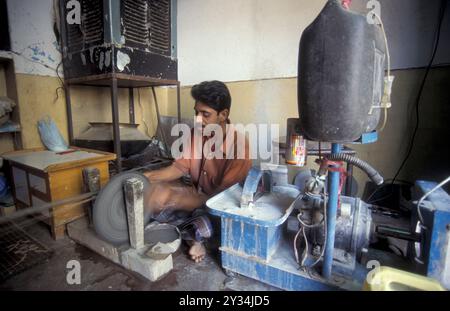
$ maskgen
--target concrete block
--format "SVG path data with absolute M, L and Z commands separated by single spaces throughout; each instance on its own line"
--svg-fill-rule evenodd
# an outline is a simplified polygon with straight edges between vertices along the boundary
M 127 214 L 128 226 L 131 247 L 135 249 L 140 249 L 144 247 L 144 222 L 143 191 L 143 182 L 136 178 L 131 178 L 125 182 L 125 194 Z
M 138 251 L 134 249 L 130 249 L 123 252 L 121 255 L 122 266 L 128 269 L 138 273 L 145 277 L 151 281 L 156 281 L 160 279 L 165 275 L 170 272 L 173 268 L 173 262 L 172 255 L 170 255 L 166 258 L 161 260 L 156 260 L 148 258 L 144 254 L 145 250 Z
M 111 244 L 101 239 L 95 234 L 94 230 L 89 227 L 87 218 L 83 218 L 67 224 L 67 232 L 70 238 L 76 242 L 87 247 L 92 250 L 104 257 L 118 264 L 121 264 L 120 257 L 120 253 L 125 250 L 129 249 L 129 245 L 127 244 L 119 247 L 111 245 Z

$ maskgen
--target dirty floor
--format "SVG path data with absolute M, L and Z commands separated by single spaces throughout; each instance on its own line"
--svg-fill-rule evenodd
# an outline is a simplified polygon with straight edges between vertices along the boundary
M 174 255 L 174 269 L 160 281 L 151 282 L 135 273 L 124 269 L 85 247 L 77 244 L 67 237 L 55 242 L 51 237 L 47 226 L 40 223 L 35 223 L 23 229 L 31 236 L 53 251 L 53 255 L 47 260 L 35 266 L 0 283 L 0 290 L 51 291 L 192 291 L 273 291 L 277 289 L 251 279 L 241 276 L 231 278 L 226 275 L 221 268 L 217 237 L 208 245 L 208 252 L 204 261 L 197 264 L 188 259 L 186 255 L 186 246 Z M 78 260 L 81 265 L 81 285 L 70 285 L 66 282 L 67 264 L 70 260 Z

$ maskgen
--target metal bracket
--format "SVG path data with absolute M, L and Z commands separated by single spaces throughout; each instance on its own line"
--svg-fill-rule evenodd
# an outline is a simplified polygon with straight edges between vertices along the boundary
M 245 181 L 241 198 L 240 208 L 248 208 L 252 206 L 258 198 L 262 196 L 265 193 L 270 193 L 272 190 L 272 176 L 271 171 L 267 170 L 262 170 L 258 168 L 254 167 L 250 171 Z

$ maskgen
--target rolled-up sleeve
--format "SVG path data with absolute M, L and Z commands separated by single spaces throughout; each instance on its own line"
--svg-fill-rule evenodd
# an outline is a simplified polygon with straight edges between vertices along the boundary
M 252 160 L 250 160 L 249 143 L 248 139 L 245 137 L 245 155 L 244 159 L 239 159 L 237 155 L 237 149 L 235 145 L 235 158 L 227 161 L 228 162 L 226 165 L 222 180 L 217 189 L 214 193 L 218 193 L 232 186 L 237 183 L 241 182 L 245 180 L 252 166 Z M 237 142 L 237 140 L 234 141 Z
M 247 177 L 248 173 L 252 166 L 252 161 L 248 159 L 236 159 L 232 160 L 229 160 L 229 164 L 224 173 L 222 181 L 218 187 L 214 192 L 218 193 L 232 186 L 237 183 L 244 181 Z

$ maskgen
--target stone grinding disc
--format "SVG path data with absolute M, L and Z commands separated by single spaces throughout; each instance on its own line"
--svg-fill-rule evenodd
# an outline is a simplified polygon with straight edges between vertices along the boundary
M 123 186 L 126 180 L 130 178 L 136 178 L 140 180 L 144 183 L 144 193 L 150 184 L 147 178 L 142 174 L 134 172 L 125 172 L 115 176 L 102 188 L 97 197 L 93 209 L 93 222 L 96 233 L 103 239 L 115 245 L 125 244 L 129 242 L 128 225 L 127 220 L 125 199 L 124 196 Z M 144 226 L 148 223 L 150 216 L 144 209 Z

